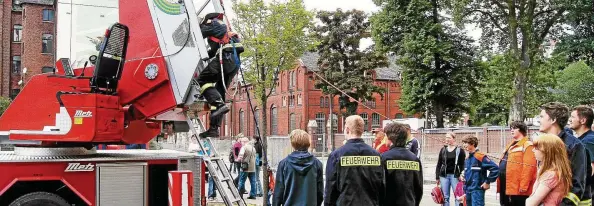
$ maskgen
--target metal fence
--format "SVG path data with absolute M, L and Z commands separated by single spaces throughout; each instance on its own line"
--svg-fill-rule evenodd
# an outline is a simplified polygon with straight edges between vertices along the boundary
M 456 136 L 456 142 L 458 145 L 462 145 L 462 139 L 468 135 L 473 135 L 477 137 L 479 141 L 478 148 L 484 152 L 494 155 L 501 154 L 507 144 L 513 140 L 509 127 L 469 127 L 465 128 L 458 128 L 452 129 L 448 128 L 436 129 L 426 129 L 412 134 L 420 140 L 422 150 L 424 155 L 436 155 L 444 145 L 445 139 L 446 132 L 454 132 Z M 538 128 L 529 128 L 528 134 L 531 138 L 539 134 Z

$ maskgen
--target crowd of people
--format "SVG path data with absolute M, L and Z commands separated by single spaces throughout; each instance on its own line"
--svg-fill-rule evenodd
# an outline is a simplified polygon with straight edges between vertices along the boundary
M 512 140 L 499 157 L 492 157 L 480 151 L 478 137 L 472 135 L 462 136 L 461 147 L 456 143 L 457 135 L 453 132 L 447 133 L 443 140 L 444 146 L 438 154 L 435 178 L 443 194 L 443 205 L 448 205 L 454 201 L 455 205 L 474 206 L 485 205 L 485 191 L 491 189 L 491 184 L 497 182 L 496 188 L 501 206 L 518 205 L 538 206 L 561 205 L 591 205 L 594 151 L 594 133 L 591 128 L 594 120 L 593 109 L 584 105 L 571 109 L 561 103 L 553 102 L 541 106 L 540 121 L 540 135 L 531 139 L 528 134 L 528 126 L 523 122 L 517 121 L 510 124 Z M 390 123 L 376 134 L 376 141 L 370 146 L 361 139 L 364 129 L 364 121 L 359 115 L 346 117 L 344 128 L 345 144 L 331 153 L 326 161 L 325 174 L 323 163 L 307 151 L 311 145 L 311 137 L 307 132 L 298 129 L 291 132 L 289 138 L 294 151 L 279 163 L 273 190 L 271 205 L 380 205 L 419 205 L 423 196 L 423 167 L 419 157 L 419 142 L 411 134 L 410 126 L 399 123 Z M 251 143 L 247 138 L 240 138 L 234 147 L 233 155 L 234 166 L 239 172 L 239 190 L 243 189 L 247 178 L 251 183 L 249 199 L 261 195 L 262 189 L 259 179 L 259 167 L 255 160 L 263 154 L 258 140 Z

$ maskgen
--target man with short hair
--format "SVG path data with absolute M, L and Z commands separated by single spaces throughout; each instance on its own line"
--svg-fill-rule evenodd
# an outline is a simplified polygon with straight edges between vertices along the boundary
M 417 206 L 420 204 L 423 194 L 423 179 L 422 166 L 419 158 L 412 153 L 412 152 L 405 148 L 407 143 L 408 135 L 407 129 L 405 125 L 400 123 L 393 123 L 386 126 L 385 130 L 388 140 L 392 145 L 390 149 L 382 154 L 382 162 L 386 177 L 386 194 L 386 198 L 384 202 L 389 205 L 398 205 Z
M 383 201 L 385 197 L 385 184 L 384 173 L 379 152 L 374 149 L 365 143 L 361 137 L 364 130 L 364 121 L 359 115 L 353 115 L 345 118 L 344 135 L 347 140 L 346 144 L 331 153 L 328 158 L 326 168 L 326 182 L 324 198 L 324 204 L 327 206 L 334 205 L 349 206 L 347 205 L 359 206 L 363 205 L 368 206 L 373 206 L 384 205 Z
M 284 159 L 280 161 L 277 172 L 272 205 L 277 206 L 303 205 L 306 206 L 318 206 L 322 204 L 323 198 L 323 164 L 308 151 L 311 144 L 311 137 L 307 132 L 297 129 L 292 131 L 289 138 L 292 146 L 295 151 L 290 154 Z
M 411 133 L 411 128 L 409 124 L 404 124 L 404 125 L 407 130 L 407 137 L 406 148 L 409 150 L 418 157 L 420 158 L 420 145 L 418 141 Z
M 540 131 L 546 133 L 556 135 L 562 139 L 566 146 L 570 163 L 572 167 L 572 187 L 569 193 L 563 200 L 560 205 L 574 205 L 589 204 L 586 202 L 591 202 L 591 193 L 585 188 L 588 186 L 587 179 L 591 174 L 587 172 L 591 170 L 591 166 L 588 160 L 586 149 L 582 143 L 574 136 L 565 130 L 564 128 L 568 121 L 569 117 L 569 111 L 568 107 L 561 103 L 557 102 L 550 102 L 541 106 L 540 119 Z
M 578 138 L 582 143 L 585 147 L 589 155 L 589 161 L 594 168 L 594 133 L 591 129 L 594 119 L 594 114 L 593 109 L 589 107 L 584 105 L 576 106 L 571 113 L 569 121 L 570 128 L 574 131 Z M 592 181 L 594 177 L 591 176 L 588 182 L 590 186 L 590 192 L 592 193 L 593 189 L 592 188 L 593 186 Z M 593 172 L 588 172 L 591 174 Z

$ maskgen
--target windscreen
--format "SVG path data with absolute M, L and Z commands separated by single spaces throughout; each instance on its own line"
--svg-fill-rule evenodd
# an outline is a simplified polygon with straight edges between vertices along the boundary
M 118 8 L 119 0 L 58 0 L 56 7 L 57 24 L 56 33 L 56 60 L 63 58 L 69 58 L 73 69 L 82 68 L 91 55 L 97 55 L 99 50 L 99 46 L 107 28 L 119 20 L 119 12 Z

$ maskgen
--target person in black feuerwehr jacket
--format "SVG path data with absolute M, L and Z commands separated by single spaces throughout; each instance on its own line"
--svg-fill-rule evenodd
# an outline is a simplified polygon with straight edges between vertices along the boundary
M 591 205 L 591 196 L 590 191 L 585 188 L 589 187 L 588 178 L 590 176 L 589 171 L 592 171 L 591 165 L 588 160 L 587 151 L 584 145 L 572 134 L 565 129 L 565 125 L 567 124 L 569 117 L 569 108 L 562 103 L 554 102 L 541 105 L 540 122 L 540 131 L 546 133 L 556 135 L 564 141 L 572 169 L 572 187 L 561 203 L 562 206 L 579 205 Z
M 362 118 L 357 115 L 346 117 L 344 133 L 348 143 L 331 153 L 327 161 L 326 170 L 326 182 L 324 198 L 324 205 L 328 206 L 333 205 L 348 206 L 346 205 L 361 206 L 375 206 L 384 205 L 383 200 L 385 196 L 385 185 L 384 172 L 382 167 L 380 153 L 365 143 L 361 138 L 364 126 L 364 122 Z
M 396 123 L 391 123 L 384 130 L 389 140 L 392 144 L 391 149 L 382 154 L 382 164 L 385 171 L 386 181 L 386 195 L 384 203 L 387 205 L 418 206 L 421 201 L 423 193 L 423 176 L 421 163 L 416 155 L 406 148 L 407 137 L 407 130 L 404 124 Z

